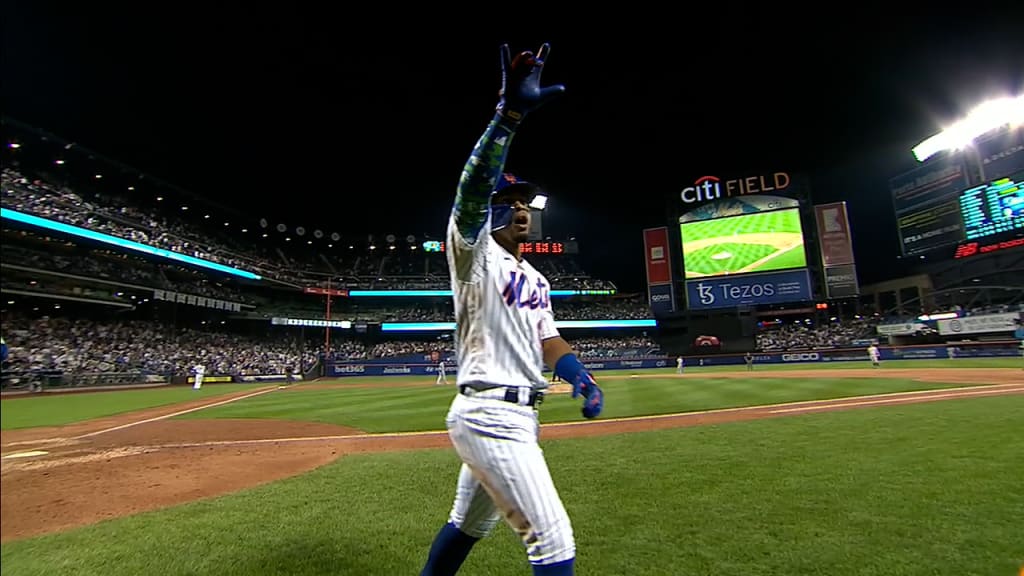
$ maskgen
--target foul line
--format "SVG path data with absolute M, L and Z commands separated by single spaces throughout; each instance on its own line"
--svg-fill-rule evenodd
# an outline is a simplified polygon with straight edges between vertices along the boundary
M 861 401 L 838 402 L 831 404 L 819 406 L 806 406 L 794 408 L 774 410 L 770 411 L 771 414 L 775 414 L 801 412 L 811 411 L 819 409 L 833 409 L 838 407 L 861 406 L 880 404 L 891 404 L 900 402 L 904 398 L 891 398 L 889 399 L 884 399 Z M 925 395 L 920 398 L 935 399 L 954 397 L 961 398 L 1003 393 L 1007 391 L 1014 392 L 1024 392 L 1024 387 L 1019 388 L 999 389 L 994 390 L 990 389 L 956 393 L 940 393 Z
M 72 440 L 77 440 L 123 429 L 169 418 L 218 406 L 245 399 L 277 390 L 277 388 L 269 388 L 249 394 L 209 404 L 143 420 L 129 423 L 102 430 L 92 432 L 70 438 Z
M 996 385 L 972 386 L 934 390 L 909 391 L 819 400 L 814 400 L 667 414 L 544 424 L 541 428 L 596 426 L 610 422 L 631 422 L 725 413 L 759 413 L 770 414 L 840 408 L 850 406 L 895 403 L 905 400 L 954 398 L 966 398 L 1006 392 L 1024 392 L 1024 388 L 1018 384 L 998 384 Z M 155 445 L 150 448 L 187 448 L 213 446 L 307 442 L 318 442 L 338 440 L 363 441 L 389 438 L 447 436 L 447 430 L 336 435 L 240 440 L 226 440 Z M 787 409 L 764 411 L 774 407 L 792 407 Z M 877 400 L 856 401 L 861 398 L 881 398 Z
M 544 427 L 553 427 L 591 425 L 596 425 L 605 422 L 628 422 L 640 420 L 651 420 L 682 417 L 686 416 L 738 412 L 744 412 L 781 407 L 806 406 L 810 404 L 828 407 L 838 405 L 847 400 L 878 398 L 892 398 L 902 396 L 912 396 L 929 397 L 933 394 L 964 390 L 988 390 L 999 391 L 1017 386 L 1019 384 L 997 384 L 993 385 L 971 386 L 874 394 L 870 395 L 861 395 L 822 399 L 726 408 L 644 416 L 598 419 L 579 422 L 564 422 L 545 424 Z

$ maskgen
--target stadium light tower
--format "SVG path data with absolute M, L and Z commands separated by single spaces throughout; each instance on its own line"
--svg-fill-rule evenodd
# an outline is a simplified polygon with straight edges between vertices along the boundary
M 923 162 L 933 155 L 944 150 L 955 150 L 969 146 L 975 138 L 995 129 L 1005 126 L 1015 127 L 1024 125 L 1024 94 L 1013 97 L 1004 97 L 988 101 L 976 107 L 967 116 L 941 132 L 926 139 L 911 149 L 919 162 Z

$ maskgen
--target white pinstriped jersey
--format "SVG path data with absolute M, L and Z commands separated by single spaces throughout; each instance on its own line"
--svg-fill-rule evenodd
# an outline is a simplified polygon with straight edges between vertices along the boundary
M 482 389 L 499 386 L 529 386 L 538 390 L 548 388 L 548 383 L 542 372 L 544 366 L 542 340 L 559 335 L 552 313 L 549 281 L 525 260 L 518 260 L 491 238 L 490 215 L 472 245 L 467 243 L 459 232 L 453 215 L 449 219 L 446 251 L 453 294 L 456 325 L 455 343 L 458 368 L 456 383 Z

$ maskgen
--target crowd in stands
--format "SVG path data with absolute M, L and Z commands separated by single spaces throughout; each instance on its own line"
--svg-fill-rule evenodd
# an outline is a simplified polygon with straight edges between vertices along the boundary
M 262 229 L 242 230 L 238 224 L 221 229 L 208 223 L 200 225 L 186 217 L 187 213 L 174 210 L 145 210 L 134 206 L 130 196 L 97 193 L 87 200 L 70 188 L 53 185 L 39 179 L 30 179 L 11 167 L 4 166 L 2 174 L 2 204 L 6 208 L 256 273 L 268 278 L 300 287 L 317 285 L 327 277 L 341 279 L 339 287 L 354 289 L 446 289 L 450 286 L 446 259 L 442 253 L 425 253 L 405 245 L 389 243 L 365 250 L 333 243 L 326 250 L 322 245 L 327 242 L 295 242 L 296 248 L 287 251 L 257 240 L 264 235 Z M 589 277 L 571 256 L 531 255 L 531 262 L 548 277 L 556 289 L 615 289 L 611 283 Z
M 569 339 L 570 343 L 582 358 L 605 358 L 657 356 L 661 355 L 660 347 L 654 340 L 646 336 L 625 336 L 621 337 L 594 337 Z
M 38 179 L 30 180 L 15 170 L 5 167 L 2 174 L 3 206 L 18 211 L 163 249 L 238 268 L 259 271 L 269 275 L 277 274 L 280 267 L 271 265 L 268 259 L 250 256 L 245 253 L 256 248 L 239 246 L 226 234 L 221 238 L 214 239 L 178 219 L 168 218 L 153 211 L 145 212 L 131 206 L 126 198 L 111 196 L 98 196 L 94 202 L 86 200 L 69 188 L 54 186 Z
M 837 321 L 814 325 L 805 322 L 783 323 L 769 326 L 756 334 L 756 348 L 763 352 L 803 349 L 816 349 L 846 347 L 853 346 L 855 341 L 877 337 L 876 330 L 878 319 L 873 317 L 863 317 L 856 319 Z
M 333 319 L 369 322 L 451 322 L 455 320 L 451 298 L 433 299 L 428 303 L 396 300 L 385 305 L 377 303 L 372 304 L 350 299 L 336 299 L 333 304 L 332 315 Z M 616 298 L 598 297 L 586 300 L 574 298 L 554 298 L 553 313 L 556 320 L 635 319 L 647 319 L 653 317 L 647 304 L 639 297 Z M 269 305 L 261 310 L 264 315 L 315 318 L 323 317 L 324 307 L 323 302 L 317 302 L 316 307 L 284 304 Z
M 324 348 L 324 342 L 318 338 L 297 339 L 295 331 L 270 334 L 241 334 L 214 329 L 175 328 L 145 320 L 101 320 L 59 315 L 34 317 L 7 311 L 3 318 L 4 338 L 9 347 L 9 357 L 4 366 L 4 373 L 47 372 L 103 374 L 133 373 L 172 376 L 186 376 L 197 363 L 205 364 L 207 374 L 244 376 L 249 375 L 282 374 L 287 367 L 307 371 L 316 364 Z M 454 352 L 451 340 L 388 340 L 370 343 L 349 337 L 340 337 L 329 342 L 333 359 L 371 359 L 437 353 L 448 356 Z M 585 357 L 640 356 L 654 354 L 658 345 L 645 335 L 570 339 L 570 343 Z
M 318 360 L 313 350 L 300 351 L 294 336 L 258 337 L 186 328 L 171 328 L 151 322 L 138 320 L 107 321 L 64 317 L 31 318 L 16 314 L 5 314 L 3 321 L 4 338 L 8 346 L 9 356 L 4 366 L 4 372 L 53 371 L 71 373 L 115 373 L 132 372 L 170 376 L 186 375 L 198 363 L 205 364 L 208 374 L 244 375 L 283 374 L 286 367 L 305 370 L 311 368 Z
M 4 263 L 35 269 L 117 282 L 147 288 L 168 290 L 240 303 L 253 304 L 255 300 L 237 288 L 213 280 L 208 274 L 173 264 L 156 263 L 150 260 L 111 250 L 90 250 L 87 254 L 61 255 L 54 250 L 34 249 L 5 242 L 0 249 Z M 56 248 L 58 243 L 51 241 L 51 248 Z
M 553 314 L 557 320 L 613 319 L 648 319 L 654 317 L 646 301 L 639 297 L 626 298 L 582 300 L 573 299 L 557 300 L 553 303 Z

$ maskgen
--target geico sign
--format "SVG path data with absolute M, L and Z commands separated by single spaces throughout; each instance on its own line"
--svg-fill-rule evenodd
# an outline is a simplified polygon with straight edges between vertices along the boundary
M 784 362 L 797 361 L 805 361 L 820 360 L 820 355 L 816 352 L 809 353 L 792 353 L 782 354 L 782 359 Z
M 651 296 L 651 302 L 667 302 L 671 300 L 670 295 L 666 294 L 657 294 Z
M 791 181 L 787 172 L 777 172 L 770 175 L 762 175 L 722 181 L 717 176 L 702 176 L 695 181 L 694 185 L 684 188 L 681 193 L 681 200 L 687 204 L 718 199 L 723 197 L 723 186 L 725 197 L 731 197 L 735 195 L 744 195 L 783 190 L 789 187 Z

